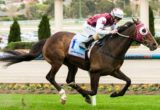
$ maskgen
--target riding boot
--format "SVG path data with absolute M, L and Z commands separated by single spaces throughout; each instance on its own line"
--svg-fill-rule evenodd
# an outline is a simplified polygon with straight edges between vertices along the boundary
M 80 47 L 84 49 L 87 49 L 90 44 L 94 41 L 95 41 L 93 37 L 92 36 L 90 37 L 85 41 L 80 43 Z

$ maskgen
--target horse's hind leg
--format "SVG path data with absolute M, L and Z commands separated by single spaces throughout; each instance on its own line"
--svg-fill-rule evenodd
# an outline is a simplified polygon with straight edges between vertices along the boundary
M 68 67 L 68 71 L 69 69 L 67 79 L 66 81 L 70 87 L 71 87 L 77 90 L 77 92 L 79 92 L 84 98 L 85 96 L 85 99 L 87 103 L 91 103 L 91 99 L 90 98 L 84 91 L 80 86 L 75 83 L 75 76 L 77 72 L 78 68 L 76 66 L 72 65 L 67 65 Z
M 61 64 L 58 65 L 57 63 L 56 65 L 52 65 L 51 69 L 47 75 L 46 78 L 50 83 L 54 85 L 54 87 L 58 90 L 60 95 L 61 95 L 61 103 L 64 104 L 66 100 L 66 96 L 65 92 L 61 87 L 58 83 L 57 85 L 57 82 L 55 80 L 55 76 L 57 72 L 61 66 Z
M 111 96 L 112 97 L 123 96 L 127 90 L 128 88 L 131 84 L 131 82 L 130 78 L 127 77 L 124 73 L 119 70 L 117 71 L 116 71 L 112 74 L 110 75 L 113 76 L 119 79 L 126 81 L 126 84 L 122 90 L 117 93 L 117 92 L 112 93 Z

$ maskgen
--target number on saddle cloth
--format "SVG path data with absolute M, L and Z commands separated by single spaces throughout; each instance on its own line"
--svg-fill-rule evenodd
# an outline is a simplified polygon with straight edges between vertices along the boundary
M 81 42 L 83 42 L 89 38 L 81 34 L 77 34 L 72 38 L 69 48 L 69 52 L 68 50 L 69 55 L 75 56 L 83 59 L 86 59 L 86 50 L 81 48 L 79 47 L 81 46 L 79 46 Z

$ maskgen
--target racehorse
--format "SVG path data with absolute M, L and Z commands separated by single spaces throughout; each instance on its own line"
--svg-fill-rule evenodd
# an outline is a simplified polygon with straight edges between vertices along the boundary
M 68 52 L 69 46 L 73 37 L 76 34 L 69 32 L 58 32 L 53 35 L 45 41 L 40 41 L 41 43 L 40 48 L 36 48 L 28 54 L 12 56 L 8 56 L 0 59 L 2 61 L 8 61 L 9 65 L 20 62 L 32 60 L 40 54 L 42 53 L 44 58 L 51 66 L 51 68 L 49 72 L 46 77 L 49 82 L 58 90 L 60 95 L 61 95 L 61 99 L 62 103 L 65 103 L 66 99 L 66 95 L 64 90 L 55 80 L 55 76 L 57 72 L 62 65 L 63 64 L 67 66 L 69 71 L 68 70 L 68 75 L 66 81 L 68 85 L 75 89 L 85 98 L 86 102 L 91 103 L 90 95 L 91 96 L 96 95 L 98 87 L 100 76 L 110 75 L 119 79 L 126 81 L 126 83 L 124 87 L 118 92 L 112 92 L 111 97 L 123 96 L 130 85 L 131 81 L 120 69 L 124 61 L 124 57 L 132 42 L 135 41 L 146 46 L 152 51 L 156 49 L 157 49 L 158 45 L 157 43 L 150 32 L 144 25 L 144 24 L 137 20 L 133 20 L 133 22 L 130 21 L 119 27 L 118 30 L 117 34 L 115 34 L 111 36 L 106 36 L 102 41 L 103 46 L 95 45 L 92 47 L 90 58 L 86 59 L 86 60 L 76 57 L 69 55 Z M 80 68 L 89 72 L 91 84 L 91 90 L 86 90 L 82 89 L 79 85 L 75 83 L 75 76 L 77 72 L 78 68 Z

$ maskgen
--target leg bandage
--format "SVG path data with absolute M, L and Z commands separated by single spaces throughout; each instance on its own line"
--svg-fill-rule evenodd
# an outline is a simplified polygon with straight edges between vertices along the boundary
M 64 90 L 65 89 L 61 89 L 59 93 L 60 95 L 62 100 L 66 100 L 67 98 L 66 94 Z

